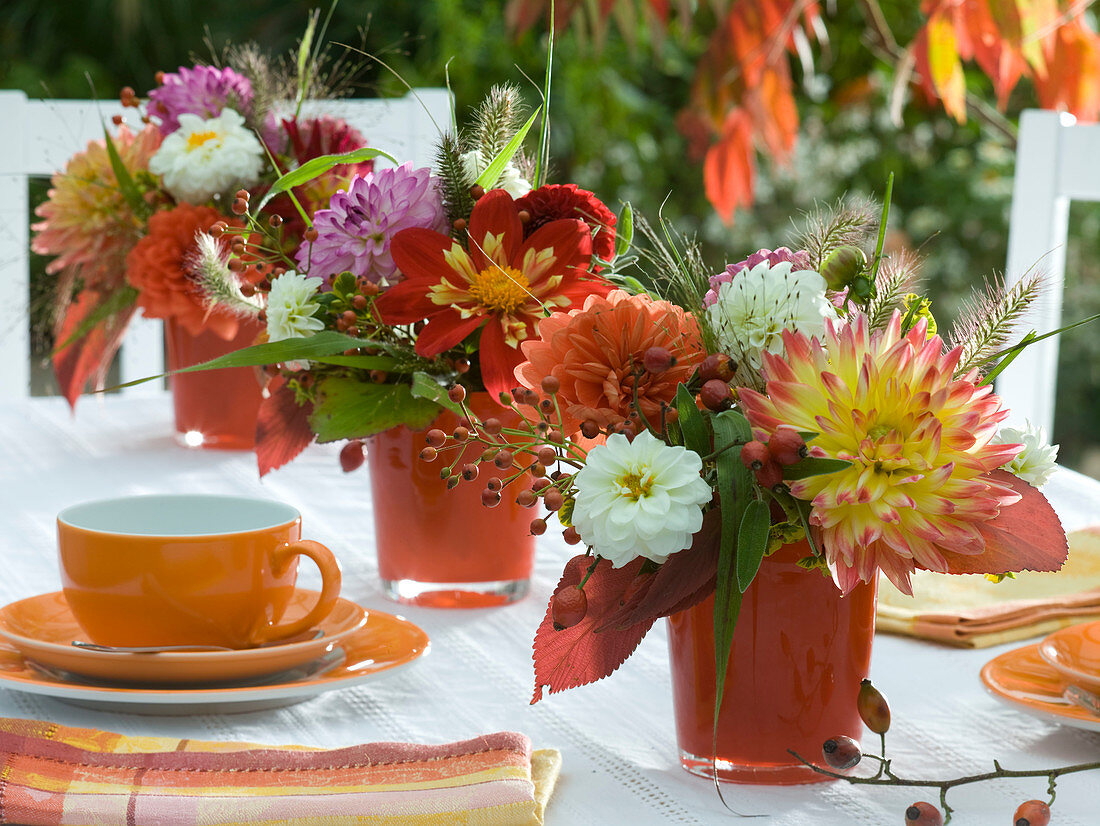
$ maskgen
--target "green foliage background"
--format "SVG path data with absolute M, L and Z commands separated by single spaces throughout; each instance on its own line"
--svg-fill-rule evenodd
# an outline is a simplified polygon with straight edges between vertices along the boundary
M 976 124 L 956 125 L 937 108 L 910 101 L 899 129 L 886 114 L 891 74 L 863 45 L 864 22 L 853 4 L 841 4 L 826 19 L 830 42 L 818 50 L 812 73 L 796 70 L 802 129 L 797 152 L 786 167 L 759 166 L 757 205 L 725 227 L 703 198 L 701 165 L 686 161 L 687 143 L 675 128 L 676 113 L 685 105 L 695 62 L 706 46 L 707 20 L 699 16 L 694 30 L 675 29 L 657 43 L 643 21 L 624 32 L 613 27 L 602 39 L 578 26 L 558 39 L 555 49 L 552 145 L 556 180 L 572 180 L 599 193 L 611 206 L 626 200 L 652 218 L 661 210 L 684 234 L 697 234 L 716 269 L 757 249 L 783 244 L 791 234 L 791 216 L 844 195 L 879 195 L 890 170 L 896 175 L 891 242 L 917 248 L 926 259 L 925 274 L 945 330 L 968 293 L 1004 267 L 1014 150 Z M 89 0 L 81 5 L 63 0 L 6 0 L 0 20 L 0 88 L 19 88 L 36 97 L 114 97 L 124 84 L 143 94 L 154 84 L 154 74 L 211 54 L 203 39 L 215 45 L 254 40 L 275 54 L 292 50 L 313 4 L 304 0 Z M 545 31 L 514 37 L 505 30 L 502 0 L 340 0 L 328 34 L 332 43 L 359 46 L 387 63 L 412 86 L 444 85 L 449 75 L 461 113 L 477 103 L 491 84 L 507 80 L 527 85 L 534 105 L 538 90 L 523 77 L 541 78 L 545 59 Z M 1056 432 L 1064 463 L 1081 467 L 1097 449 L 1093 432 L 1100 419 L 1100 333 L 1096 326 L 1078 329 L 1063 337 Z M 1100 311 L 1100 210 L 1080 204 L 1073 209 L 1065 304 L 1067 322 Z M 403 95 L 402 82 L 374 62 L 364 59 L 350 90 L 354 96 Z M 908 42 L 920 23 L 916 3 L 898 0 L 882 4 L 900 42 Z M 1009 118 L 1034 102 L 1025 88 L 1010 101 Z M 968 88 L 993 100 L 988 81 L 976 74 L 968 76 Z

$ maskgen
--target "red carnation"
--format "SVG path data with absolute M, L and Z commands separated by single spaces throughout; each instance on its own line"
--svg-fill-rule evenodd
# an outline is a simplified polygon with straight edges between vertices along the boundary
M 545 185 L 516 200 L 516 206 L 521 210 L 527 211 L 531 217 L 524 227 L 525 239 L 546 223 L 562 219 L 580 219 L 589 225 L 593 233 L 592 254 L 604 261 L 611 261 L 615 253 L 615 231 L 616 217 L 607 206 L 591 192 L 579 188 L 574 184 L 559 185 Z

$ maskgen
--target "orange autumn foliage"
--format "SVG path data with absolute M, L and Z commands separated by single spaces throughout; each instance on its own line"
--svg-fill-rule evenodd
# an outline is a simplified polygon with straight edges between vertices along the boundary
M 755 192 L 755 156 L 758 149 L 782 164 L 796 143 L 799 121 L 789 64 L 792 54 L 805 55 L 826 19 L 814 0 L 720 0 L 709 5 L 717 20 L 706 50 L 697 63 L 688 103 L 677 117 L 677 126 L 688 139 L 690 154 L 702 160 L 706 197 L 725 221 L 731 222 L 736 208 L 752 206 Z M 1021 80 L 1028 79 L 1042 108 L 1067 110 L 1087 122 L 1100 117 L 1100 39 L 1084 15 L 1090 3 L 1079 0 L 923 0 L 919 9 L 924 20 L 911 44 L 896 47 L 890 57 L 927 98 L 940 101 L 948 114 L 961 123 L 967 119 L 966 66 L 972 63 L 991 80 L 998 105 L 1002 110 Z M 569 0 L 555 2 L 555 29 L 562 30 L 584 13 L 599 44 L 611 19 L 634 21 L 634 9 L 642 7 L 651 26 L 660 33 L 668 29 L 675 15 L 685 27 L 692 24 L 693 7 L 682 0 L 600 0 L 597 4 Z M 550 0 L 510 0 L 506 9 L 508 24 L 521 32 L 546 19 Z M 868 11 L 878 4 L 863 2 L 869 32 L 876 24 Z

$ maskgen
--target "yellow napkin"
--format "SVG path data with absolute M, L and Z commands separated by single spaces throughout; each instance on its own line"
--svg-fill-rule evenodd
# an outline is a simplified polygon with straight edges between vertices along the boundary
M 1069 560 L 1058 573 L 1023 572 L 1000 583 L 990 582 L 980 575 L 951 575 L 917 571 L 913 578 L 914 597 L 904 596 L 883 578 L 879 592 L 877 626 L 879 631 L 923 638 L 956 646 L 980 648 L 1048 634 L 1062 627 L 1092 619 L 1100 619 L 1100 525 L 1069 534 Z

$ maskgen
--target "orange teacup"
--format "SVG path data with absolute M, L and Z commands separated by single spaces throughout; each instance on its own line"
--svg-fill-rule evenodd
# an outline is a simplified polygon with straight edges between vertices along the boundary
M 93 643 L 120 646 L 211 645 L 243 648 L 295 636 L 317 625 L 333 608 L 341 587 L 340 569 L 330 549 L 316 542 L 301 539 L 301 516 L 295 508 L 275 501 L 216 495 L 153 495 L 94 501 L 66 508 L 58 516 L 59 557 L 64 593 L 73 615 Z M 323 586 L 316 605 L 301 620 L 279 624 L 294 592 L 300 554 L 312 558 L 321 571 Z

